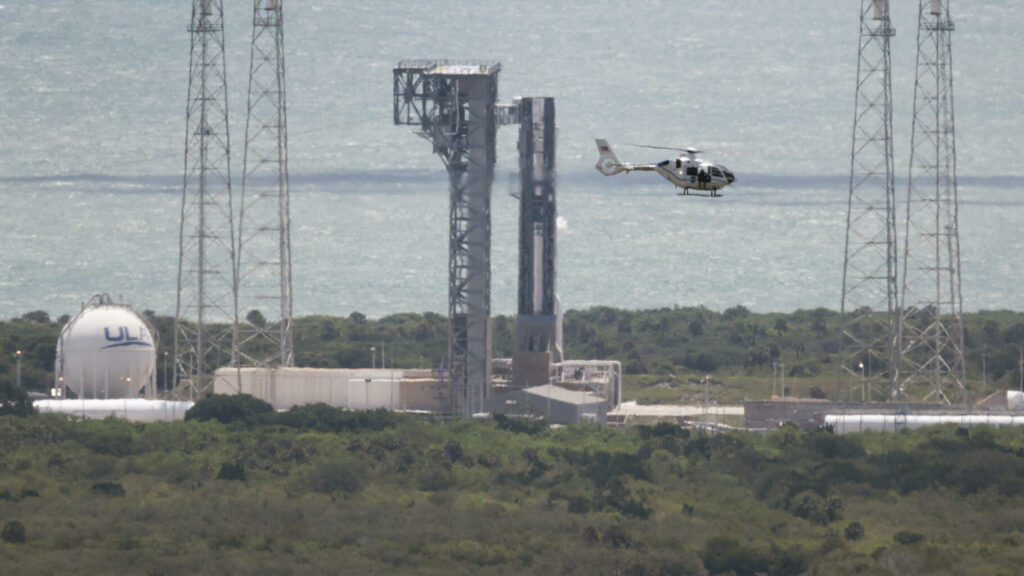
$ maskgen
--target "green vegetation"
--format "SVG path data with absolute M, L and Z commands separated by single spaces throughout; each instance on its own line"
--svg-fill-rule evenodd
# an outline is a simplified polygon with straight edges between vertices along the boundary
M 450 422 L 383 412 L 347 412 L 316 404 L 278 413 L 247 395 L 202 399 L 183 422 L 140 425 L 117 420 L 85 421 L 32 413 L 26 393 L 51 387 L 56 340 L 67 317 L 55 321 L 39 311 L 0 324 L 0 561 L 4 573 L 277 574 L 616 574 L 661 575 L 936 574 L 1011 575 L 1024 563 L 1024 429 L 934 427 L 895 434 L 833 435 L 825 431 L 803 432 L 788 426 L 764 436 L 740 432 L 711 436 L 664 422 L 620 432 L 592 425 L 550 429 L 542 422 L 505 418 Z M 626 372 L 625 397 L 643 402 L 695 401 L 702 393 L 701 378 L 711 376 L 713 397 L 724 403 L 769 394 L 773 362 L 784 366 L 789 394 L 815 395 L 834 384 L 839 315 L 823 309 L 786 314 L 754 314 L 739 306 L 719 313 L 700 308 L 629 311 L 602 307 L 566 313 L 564 334 L 569 358 L 620 359 Z M 434 366 L 444 354 L 447 327 L 438 314 L 399 314 L 372 321 L 355 312 L 347 318 L 307 317 L 295 320 L 296 352 L 299 366 L 366 367 L 374 360 L 401 368 Z M 968 374 L 973 391 L 980 391 L 983 354 L 989 391 L 1016 387 L 1024 335 L 1024 313 L 1001 311 L 965 315 Z M 160 335 L 158 378 L 162 383 L 173 320 L 145 313 Z M 496 356 L 511 355 L 514 318 L 497 317 L 494 326 Z M 14 350 L 22 350 L 22 388 L 15 385 Z
M 771 395 L 773 362 L 779 366 L 779 394 L 783 372 L 789 395 L 822 396 L 836 387 L 839 314 L 825 309 L 801 310 L 787 314 L 776 313 L 756 314 L 739 305 L 719 313 L 699 307 L 633 311 L 602 307 L 566 312 L 564 324 L 565 351 L 569 359 L 620 359 L 625 373 L 624 398 L 645 403 L 696 403 L 704 392 L 700 381 L 710 374 L 712 399 L 729 404 Z M 312 316 L 295 319 L 296 365 L 307 367 L 369 367 L 372 363 L 403 368 L 423 368 L 439 366 L 447 348 L 447 321 L 441 315 L 401 313 L 371 321 L 357 311 L 346 318 Z M 1019 354 L 1024 345 L 1024 313 L 1008 311 L 984 311 L 964 315 L 968 385 L 973 398 L 1001 389 L 1016 388 L 1020 380 Z M 45 312 L 36 311 L 0 324 L 0 383 L 14 381 L 14 350 L 23 350 L 22 381 L 28 390 L 47 391 L 52 384 L 56 341 L 66 317 L 53 322 Z M 173 342 L 173 319 L 144 313 L 160 335 L 157 376 L 159 387 L 170 370 L 169 352 Z M 509 357 L 512 353 L 515 319 L 506 315 L 494 318 L 494 357 Z
M 114 420 L 76 421 L 53 415 L 0 417 L 0 563 L 12 574 L 456 574 L 811 575 L 1017 574 L 1024 561 L 1024 429 L 934 427 L 898 433 L 842 436 L 787 427 L 766 435 L 739 433 L 710 436 L 665 422 L 621 432 L 589 425 L 555 429 L 509 418 L 450 422 L 385 412 L 346 412 L 319 405 L 277 414 L 244 397 L 212 397 L 199 402 L 187 422 L 142 424 Z

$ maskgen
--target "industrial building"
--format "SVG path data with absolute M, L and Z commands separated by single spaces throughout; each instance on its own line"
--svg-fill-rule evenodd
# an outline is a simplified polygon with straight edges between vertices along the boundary
M 224 367 L 217 370 L 214 377 L 213 392 L 217 394 L 247 394 L 266 401 L 277 410 L 286 410 L 296 406 L 321 403 L 335 407 L 356 410 L 384 409 L 414 411 L 440 411 L 441 405 L 437 388 L 442 382 L 437 373 L 431 370 L 371 369 L 331 369 L 280 367 L 265 368 L 253 367 Z
M 223 367 L 216 371 L 212 391 L 217 394 L 247 394 L 266 401 L 277 410 L 286 410 L 296 406 L 321 403 L 340 408 L 355 410 L 385 409 L 399 411 L 419 411 L 443 413 L 447 405 L 445 372 L 423 369 L 334 369 L 279 367 Z M 567 362 L 556 365 L 549 384 L 525 388 L 513 386 L 498 379 L 494 393 L 485 399 L 481 410 L 474 413 L 504 413 L 527 414 L 548 418 L 552 423 L 567 424 L 583 421 L 605 422 L 608 410 L 617 405 L 621 397 L 621 368 L 617 362 Z M 495 372 L 507 371 L 508 360 L 495 362 Z
M 493 396 L 485 400 L 484 406 L 488 413 L 499 413 L 513 416 L 542 418 L 549 423 L 566 425 L 584 422 L 591 422 L 603 424 L 607 422 L 608 404 L 606 400 L 590 391 L 582 390 L 575 391 L 549 384 L 534 387 L 518 389 L 499 396 Z

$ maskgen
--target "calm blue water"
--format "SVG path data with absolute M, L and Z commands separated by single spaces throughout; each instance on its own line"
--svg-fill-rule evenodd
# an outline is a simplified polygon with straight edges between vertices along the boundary
M 297 315 L 446 311 L 448 187 L 440 163 L 423 140 L 392 123 L 392 67 L 403 58 L 457 58 L 501 61 L 500 97 L 554 95 L 559 125 L 559 210 L 566 223 L 559 237 L 559 292 L 566 309 L 602 304 L 633 308 L 703 305 L 716 310 L 739 304 L 758 311 L 784 311 L 821 306 L 839 309 L 860 1 L 791 0 L 782 7 L 752 0 L 638 3 L 627 10 L 613 0 L 551 3 L 533 0 L 510 3 L 289 1 L 285 3 L 295 303 Z M 105 292 L 161 314 L 174 314 L 188 63 L 190 1 L 0 1 L 0 319 L 35 310 L 72 314 L 95 292 Z M 954 4 L 954 52 L 964 305 L 966 309 L 1024 308 L 1024 196 L 1024 122 L 1019 95 L 1024 87 L 1023 42 L 1013 36 L 1024 26 L 1024 6 L 1014 0 Z M 699 147 L 737 173 L 740 181 L 720 200 L 681 199 L 655 174 L 635 174 L 606 179 L 595 172 L 593 137 L 608 137 L 621 155 L 637 161 L 661 160 L 662 152 L 622 147 L 626 142 Z M 509 195 L 517 165 L 514 129 L 501 131 L 493 205 L 493 309 L 500 314 L 515 310 L 517 203 Z M 894 83 L 897 166 L 905 177 L 912 101 L 917 2 L 894 3 Z M 225 0 L 234 175 L 240 175 L 247 84 L 251 2 Z

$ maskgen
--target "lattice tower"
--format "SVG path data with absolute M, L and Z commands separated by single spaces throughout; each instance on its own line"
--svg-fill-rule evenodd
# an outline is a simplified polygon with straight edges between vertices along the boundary
M 888 0 L 862 0 L 860 16 L 860 38 L 858 54 L 858 73 L 854 121 L 840 328 L 841 333 L 836 394 L 838 400 L 860 388 L 862 398 L 870 398 L 873 391 L 880 390 L 885 397 L 893 390 L 896 357 L 895 344 L 897 328 L 897 253 L 895 227 L 895 188 L 894 179 L 890 40 L 896 32 L 891 25 Z
M 490 387 L 490 304 L 491 190 L 494 174 L 497 123 L 497 79 L 501 64 L 439 61 L 404 61 L 393 70 L 395 125 L 419 125 L 421 135 L 432 143 L 433 152 L 441 157 L 448 171 L 450 199 L 449 222 L 449 334 L 448 363 L 451 386 L 446 398 L 453 414 L 467 417 L 480 410 Z
M 239 321 L 236 355 L 241 363 L 260 366 L 292 366 L 294 362 L 292 327 L 292 296 L 289 193 L 288 182 L 286 102 L 282 0 L 254 0 L 248 107 L 238 239 L 238 291 Z
M 223 13 L 221 0 L 194 0 L 190 25 L 191 49 L 187 114 L 184 181 L 182 198 L 177 300 L 175 327 L 175 382 L 179 395 L 195 396 L 205 394 L 212 381 L 212 373 L 217 366 L 236 362 L 232 355 L 233 331 L 237 315 L 235 295 L 235 246 L 232 210 L 227 95 L 225 68 Z
M 898 394 L 914 396 L 927 389 L 923 399 L 947 402 L 966 401 L 958 215 L 951 37 L 954 27 L 949 15 L 948 3 L 941 0 L 920 0 L 913 129 L 907 203 L 901 307 L 899 329 L 900 372 Z

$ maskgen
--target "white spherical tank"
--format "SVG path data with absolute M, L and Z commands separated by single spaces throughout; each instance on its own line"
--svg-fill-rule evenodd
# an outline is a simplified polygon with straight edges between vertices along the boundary
M 57 344 L 55 370 L 58 389 L 65 387 L 80 398 L 135 398 L 146 385 L 153 391 L 156 363 L 156 353 L 153 336 L 148 326 L 129 306 L 113 304 L 107 296 L 93 298 L 82 311 L 63 328 Z

